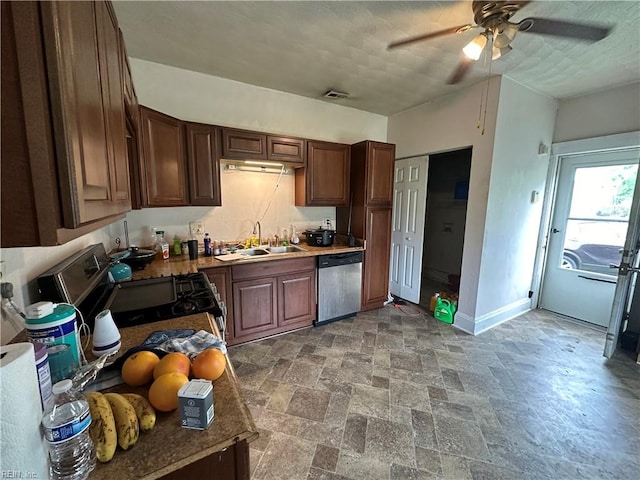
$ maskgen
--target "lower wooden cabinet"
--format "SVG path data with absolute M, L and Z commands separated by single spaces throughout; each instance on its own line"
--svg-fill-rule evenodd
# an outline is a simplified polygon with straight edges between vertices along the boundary
M 315 257 L 254 263 L 232 267 L 233 337 L 228 340 L 228 344 L 237 344 L 311 325 L 316 318 L 316 274 Z
M 249 448 L 247 442 L 243 440 L 220 451 L 207 456 L 161 478 L 161 480 L 207 479 L 226 480 L 250 480 Z
M 363 272 L 362 310 L 381 308 L 388 297 L 389 284 L 390 250 L 392 214 L 392 208 L 376 207 L 365 208 L 366 236 L 367 247 L 364 253 Z

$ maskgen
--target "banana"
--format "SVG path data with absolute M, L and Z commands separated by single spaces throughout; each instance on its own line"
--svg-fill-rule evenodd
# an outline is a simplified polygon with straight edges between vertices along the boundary
M 89 392 L 85 394 L 89 404 L 92 420 L 89 431 L 91 437 L 94 443 L 96 450 L 96 456 L 100 462 L 107 462 L 111 460 L 115 453 L 117 445 L 117 436 L 114 416 L 110 404 L 104 395 L 98 392 Z
M 126 450 L 137 442 L 139 435 L 139 423 L 134 408 L 122 395 L 115 393 L 104 394 L 110 405 L 114 415 L 118 438 L 118 445 L 124 450 Z
M 139 422 L 140 429 L 145 432 L 151 430 L 155 426 L 156 418 L 156 411 L 144 396 L 133 393 L 123 393 L 122 396 L 128 401 L 129 401 L 134 408 Z

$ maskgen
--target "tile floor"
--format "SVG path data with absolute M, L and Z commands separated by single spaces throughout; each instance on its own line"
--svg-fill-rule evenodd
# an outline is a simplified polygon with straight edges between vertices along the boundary
M 640 479 L 640 367 L 623 353 L 610 362 L 601 356 L 605 333 L 540 310 L 528 313 L 475 337 L 460 332 L 412 306 L 390 306 L 345 320 L 230 349 L 231 357 L 261 437 L 250 445 L 252 480 L 330 480 L 357 479 L 376 480 L 461 479 Z

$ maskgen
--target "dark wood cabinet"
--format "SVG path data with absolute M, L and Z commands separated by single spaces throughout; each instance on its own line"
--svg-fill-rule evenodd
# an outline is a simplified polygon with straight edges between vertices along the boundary
M 162 477 L 161 480 L 207 479 L 226 480 L 249 480 L 250 476 L 250 468 L 249 447 L 244 439 L 218 452 L 214 453 L 194 462 L 189 464 L 178 470 Z
M 312 325 L 316 317 L 316 279 L 315 258 L 306 258 L 274 261 L 232 266 L 233 316 L 233 338 L 227 341 L 231 344 L 238 344 L 295 329 Z
M 279 326 L 286 326 L 292 328 L 309 325 L 316 318 L 315 314 L 316 306 L 316 291 L 315 286 L 316 272 L 315 269 L 304 272 L 299 272 L 278 277 L 278 311 Z
M 337 231 L 344 234 L 348 232 L 349 218 L 351 214 L 351 230 L 354 236 L 366 240 L 366 248 L 363 259 L 362 298 L 361 310 L 368 310 L 382 307 L 388 297 L 390 258 L 394 160 L 395 162 L 395 145 L 369 141 L 364 141 L 352 146 L 351 155 L 351 178 L 350 183 L 353 202 L 352 208 L 338 208 L 336 212 L 337 222 Z
M 350 187 L 350 145 L 325 142 L 307 141 L 307 159 L 306 168 L 295 170 L 295 206 L 345 206 L 349 205 Z
M 189 188 L 190 205 L 217 206 L 221 205 L 220 160 L 220 154 L 219 150 L 221 129 L 210 125 L 187 123 L 186 127 Z
M 226 128 L 222 128 L 222 152 L 223 158 L 243 160 L 246 159 L 263 160 L 267 159 L 266 134 L 255 132 Z
M 267 160 L 286 163 L 295 167 L 305 165 L 306 157 L 306 142 L 304 139 L 288 137 L 270 136 L 267 136 Z
M 56 150 L 62 200 L 64 226 L 74 228 L 82 224 L 130 210 L 129 185 L 124 122 L 124 108 L 120 67 L 119 34 L 116 19 L 110 4 L 103 2 L 42 2 L 41 8 Z
M 367 245 L 363 260 L 362 310 L 381 308 L 388 297 L 389 285 L 390 252 L 391 240 L 392 209 L 383 207 L 368 207 L 365 212 L 366 228 L 365 236 Z
M 2 247 L 49 245 L 61 244 L 121 219 L 130 208 L 130 202 L 123 107 L 117 22 L 109 2 L 2 2 L 2 170 Z
M 183 123 L 179 120 L 146 107 L 140 106 L 141 121 L 142 149 L 141 174 L 143 201 L 144 206 L 158 207 L 175 206 L 184 206 L 189 204 L 189 195 L 188 191 L 184 133 Z

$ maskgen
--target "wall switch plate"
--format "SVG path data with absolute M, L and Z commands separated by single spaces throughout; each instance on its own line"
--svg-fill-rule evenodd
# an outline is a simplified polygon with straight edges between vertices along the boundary
M 204 234 L 204 230 L 203 223 L 200 221 L 194 221 L 189 223 L 189 225 L 190 235 L 193 237 L 197 235 L 202 235 Z

